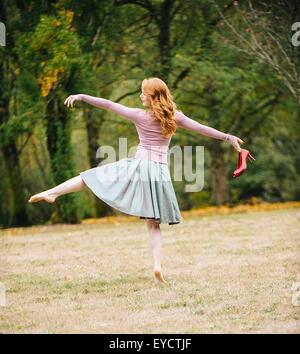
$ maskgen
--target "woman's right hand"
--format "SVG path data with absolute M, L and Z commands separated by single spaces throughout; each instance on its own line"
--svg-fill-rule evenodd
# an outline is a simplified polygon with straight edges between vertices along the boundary
M 239 143 L 244 143 L 244 141 L 238 137 L 233 135 L 229 135 L 229 138 L 228 139 L 232 146 L 239 152 L 240 152 L 242 148 L 239 145 Z
M 80 94 L 76 94 L 78 95 L 72 95 L 68 96 L 64 103 L 64 104 L 68 106 L 66 107 L 72 108 L 75 101 L 81 101 L 82 99 L 82 95 Z

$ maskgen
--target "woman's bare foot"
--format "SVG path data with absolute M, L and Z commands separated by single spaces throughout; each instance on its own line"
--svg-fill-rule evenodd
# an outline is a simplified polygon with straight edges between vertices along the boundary
M 154 276 L 156 280 L 162 283 L 167 284 L 167 283 L 162 274 L 161 269 L 160 267 L 155 267 L 154 270 Z
M 56 199 L 57 196 L 53 195 L 54 194 L 49 194 L 46 192 L 43 192 L 36 194 L 31 197 L 28 201 L 29 203 L 33 203 L 38 202 L 43 200 L 49 203 L 54 203 Z

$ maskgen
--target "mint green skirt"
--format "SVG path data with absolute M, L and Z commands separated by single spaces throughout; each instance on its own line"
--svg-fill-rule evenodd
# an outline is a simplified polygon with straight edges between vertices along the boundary
M 128 158 L 123 158 L 115 162 L 108 163 L 79 173 L 85 183 L 97 197 L 112 207 L 126 214 L 138 216 L 142 219 L 155 219 L 159 224 L 164 223 L 171 225 L 180 223 L 184 220 L 181 215 L 176 196 L 173 186 L 168 165 L 141 157 L 132 157 Z

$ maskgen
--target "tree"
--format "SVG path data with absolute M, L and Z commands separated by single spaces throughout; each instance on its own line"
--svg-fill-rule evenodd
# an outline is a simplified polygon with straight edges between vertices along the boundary
M 300 25 L 295 22 L 299 20 L 300 6 L 299 1 L 295 0 L 290 1 L 278 0 L 270 2 L 256 1 L 255 7 L 251 0 L 248 0 L 245 6 L 236 6 L 236 14 L 230 18 L 226 18 L 224 14 L 216 3 L 214 3 L 221 17 L 223 22 L 229 30 L 225 37 L 227 42 L 230 47 L 239 52 L 244 53 L 257 61 L 266 65 L 273 71 L 274 75 L 282 81 L 300 105 L 300 54 L 299 49 Z M 292 31 L 298 31 L 298 34 Z M 238 5 L 238 0 L 235 4 Z
M 50 156 L 50 161 L 54 182 L 58 184 L 74 176 L 73 153 L 70 141 L 71 127 L 71 122 L 70 115 L 63 103 L 66 95 L 78 77 L 80 49 L 77 35 L 75 29 L 72 24 L 73 16 L 73 12 L 63 9 L 59 3 L 55 6 L 56 12 L 52 15 L 42 15 L 31 36 L 21 36 L 19 43 L 19 55 L 23 57 L 26 62 L 25 68 L 33 72 L 40 88 L 41 95 L 45 100 L 45 114 L 44 119 L 47 135 L 47 144 Z M 78 222 L 79 218 L 78 211 L 78 206 L 76 202 L 76 195 L 72 194 L 63 197 L 57 206 L 58 210 L 58 221 Z M 34 63 L 30 58 L 35 57 Z
M 7 47 L 0 47 L 0 59 L 1 61 L 0 72 L 0 147 L 5 164 L 5 168 L 9 183 L 9 199 L 7 202 L 9 219 L 6 226 L 21 226 L 28 225 L 29 221 L 27 211 L 27 204 L 25 198 L 24 186 L 20 164 L 20 154 L 22 150 L 18 147 L 17 139 L 21 134 L 29 132 L 30 122 L 22 124 L 17 117 L 15 109 L 15 92 L 16 73 L 18 69 L 18 64 L 15 54 L 12 50 L 16 39 L 11 34 L 16 22 L 15 7 L 6 1 L 0 3 L 0 19 L 5 23 L 7 30 Z

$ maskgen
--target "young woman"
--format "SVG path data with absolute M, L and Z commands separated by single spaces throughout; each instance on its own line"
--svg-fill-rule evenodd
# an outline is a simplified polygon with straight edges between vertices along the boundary
M 43 200 L 50 203 L 54 203 L 57 197 L 68 193 L 80 191 L 87 186 L 99 198 L 114 208 L 130 215 L 135 215 L 146 220 L 151 248 L 153 253 L 154 267 L 154 277 L 159 281 L 165 283 L 161 270 L 162 239 L 161 235 L 160 224 L 165 223 L 171 225 L 178 224 L 183 221 L 180 211 L 170 175 L 167 156 L 170 141 L 178 126 L 194 131 L 212 138 L 229 141 L 237 151 L 242 151 L 238 143 L 244 143 L 240 138 L 201 124 L 189 118 L 178 110 L 171 93 L 165 82 L 158 78 L 152 77 L 143 80 L 140 98 L 143 105 L 148 109 L 130 108 L 118 103 L 105 99 L 82 94 L 72 95 L 65 100 L 65 104 L 72 108 L 75 101 L 82 101 L 99 108 L 110 110 L 126 118 L 135 124 L 140 140 L 135 156 L 130 158 L 123 158 L 118 161 L 89 169 L 53 188 L 32 196 L 29 200 L 30 204 Z

